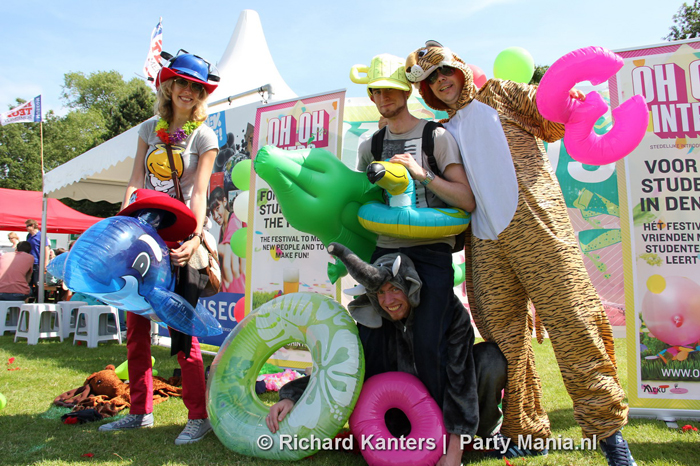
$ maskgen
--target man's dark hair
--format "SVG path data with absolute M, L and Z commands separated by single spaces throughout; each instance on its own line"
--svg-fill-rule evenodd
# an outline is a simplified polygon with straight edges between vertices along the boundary
M 20 241 L 17 245 L 17 246 L 16 250 L 21 252 L 30 253 L 31 253 L 31 245 L 29 242 L 25 241 Z
M 31 226 L 38 229 L 39 225 L 37 221 L 33 219 L 27 219 L 25 222 L 25 226 Z

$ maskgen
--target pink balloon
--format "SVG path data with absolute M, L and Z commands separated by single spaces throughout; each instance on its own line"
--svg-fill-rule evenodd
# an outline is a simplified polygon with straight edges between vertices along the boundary
M 612 111 L 614 123 L 612 129 L 603 135 L 597 135 L 593 130 L 595 123 L 607 110 L 607 105 L 597 92 L 588 93 L 584 102 L 569 97 L 569 92 L 578 82 L 589 81 L 595 85 L 604 82 L 616 73 L 624 64 L 623 59 L 610 51 L 601 47 L 587 47 L 569 53 L 560 58 L 547 70 L 538 87 L 536 100 L 538 109 L 545 118 L 565 125 L 564 143 L 570 155 L 579 162 L 592 165 L 605 165 L 622 159 L 637 147 L 645 135 L 649 119 L 649 111 L 643 96 L 637 94 Z
M 244 319 L 245 315 L 245 297 L 241 297 L 236 303 L 234 307 L 234 316 L 235 320 L 239 323 Z
M 485 74 L 481 68 L 475 65 L 469 64 L 467 66 L 472 70 L 473 76 L 473 81 L 477 88 L 481 88 L 486 82 L 487 78 Z
M 647 327 L 654 337 L 670 345 L 677 346 L 696 344 L 700 339 L 700 285 L 686 277 L 665 277 L 666 288 L 658 294 L 650 291 L 646 292 L 642 304 L 642 316 Z
M 410 374 L 401 372 L 389 372 L 371 376 L 364 384 L 357 402 L 349 421 L 350 429 L 355 438 L 371 438 L 374 449 L 369 447 L 362 449 L 362 455 L 369 466 L 398 466 L 408 464 L 436 464 L 442 455 L 443 443 L 446 433 L 443 421 L 443 414 L 435 401 L 429 394 L 423 383 L 416 377 Z M 411 433 L 404 439 L 407 445 L 412 444 L 416 446 L 422 441 L 423 449 L 409 447 L 394 449 L 393 444 L 385 441 L 396 439 L 387 428 L 385 421 L 385 413 L 391 408 L 399 408 L 408 418 L 411 425 Z M 383 439 L 388 448 L 384 449 L 377 448 L 379 439 Z M 432 440 L 434 444 L 428 445 L 428 440 Z

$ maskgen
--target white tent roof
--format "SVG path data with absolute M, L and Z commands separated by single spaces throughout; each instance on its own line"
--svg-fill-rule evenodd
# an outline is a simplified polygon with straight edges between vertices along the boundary
M 131 173 L 138 140 L 138 127 L 134 127 L 45 174 L 44 189 L 50 198 L 88 199 L 94 201 L 121 202 Z M 217 65 L 221 78 L 218 89 L 209 97 L 214 102 L 270 84 L 273 93 L 268 100 L 280 101 L 296 97 L 295 93 L 289 88 L 277 70 L 266 42 L 259 16 L 254 10 L 242 11 L 229 43 Z M 259 95 L 253 94 L 230 102 L 210 107 L 210 113 L 216 112 L 262 100 Z M 245 64 L 245 72 L 241 72 L 241 63 Z M 254 69 L 258 73 L 250 73 Z
M 298 96 L 288 86 L 277 69 L 270 53 L 258 14 L 252 10 L 245 10 L 241 13 L 228 45 L 217 65 L 221 78 L 219 86 L 212 95 L 210 101 L 218 101 L 242 92 L 258 88 L 266 84 L 271 84 L 273 95 L 271 100 L 279 101 L 291 99 Z M 260 101 L 260 95 L 251 95 L 238 99 L 230 104 L 233 107 Z M 221 106 L 215 106 L 212 111 L 221 111 Z

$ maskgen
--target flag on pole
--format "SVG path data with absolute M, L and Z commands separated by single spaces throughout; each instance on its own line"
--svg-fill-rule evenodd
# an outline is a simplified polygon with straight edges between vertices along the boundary
M 159 22 L 152 32 L 149 52 L 144 65 L 143 71 L 146 78 L 148 78 L 148 82 L 152 88 L 156 89 L 154 83 L 161 66 L 160 67 L 162 47 L 162 18 L 160 18 Z
M 13 123 L 21 123 L 40 122 L 42 121 L 41 100 L 41 94 L 33 99 L 19 106 L 14 108 L 7 112 L 0 114 L 0 124 L 2 126 Z

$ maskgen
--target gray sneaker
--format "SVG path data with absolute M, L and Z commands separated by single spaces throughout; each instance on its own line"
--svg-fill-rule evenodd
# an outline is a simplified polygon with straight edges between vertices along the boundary
M 137 415 L 129 414 L 119 420 L 106 424 L 100 426 L 98 430 L 101 431 L 113 431 L 130 429 L 141 428 L 149 428 L 154 426 L 154 417 L 152 413 Z
M 176 439 L 174 444 L 179 445 L 193 443 L 198 441 L 205 437 L 212 429 L 209 419 L 189 419 L 184 429 Z

